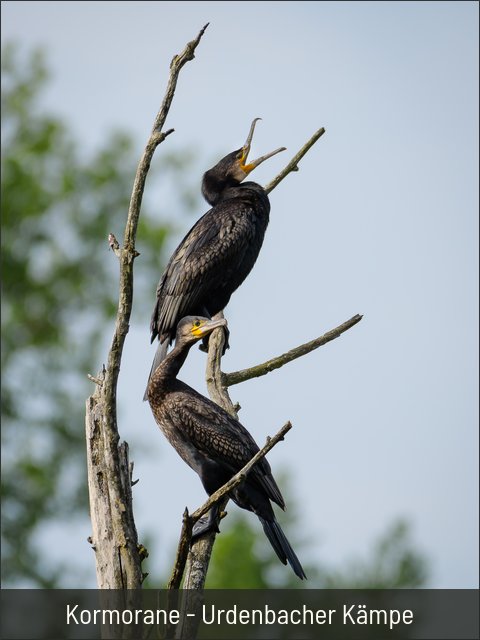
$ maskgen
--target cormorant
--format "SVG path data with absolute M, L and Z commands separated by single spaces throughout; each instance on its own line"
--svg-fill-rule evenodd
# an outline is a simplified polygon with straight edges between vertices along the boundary
M 165 356 L 169 345 L 173 341 L 179 320 L 188 315 L 202 315 L 210 318 L 225 308 L 232 294 L 243 282 L 253 267 L 260 251 L 269 220 L 270 204 L 267 194 L 261 185 L 251 181 L 243 182 L 247 175 L 265 160 L 286 149 L 282 147 L 251 162 L 246 163 L 258 117 L 252 123 L 246 142 L 241 148 L 228 154 L 203 175 L 202 194 L 212 208 L 200 218 L 183 239 L 173 254 L 161 278 L 156 291 L 157 298 L 151 319 L 151 343 L 158 336 L 160 342 L 150 373 Z
M 225 319 L 215 320 L 188 315 L 179 322 L 174 347 L 162 361 L 153 373 L 147 388 L 148 398 L 155 420 L 166 437 L 181 457 L 199 476 L 206 491 L 210 495 L 222 486 L 232 477 L 258 452 L 259 448 L 250 433 L 235 419 L 219 406 L 178 379 L 177 376 L 193 344 L 207 336 L 217 327 L 225 327 Z M 263 457 L 252 469 L 244 482 L 232 491 L 229 496 L 237 505 L 257 515 L 270 542 L 283 565 L 288 561 L 296 575 L 301 579 L 306 578 L 304 571 L 296 555 L 277 521 L 270 500 L 284 509 L 285 503 L 280 491 L 272 475 L 270 465 Z M 211 513 L 207 523 L 193 529 L 196 536 L 217 525 L 218 511 Z

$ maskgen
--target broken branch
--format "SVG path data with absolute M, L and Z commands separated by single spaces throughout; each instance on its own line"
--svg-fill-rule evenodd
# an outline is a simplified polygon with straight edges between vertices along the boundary
M 309 150 L 326 131 L 323 127 L 316 131 L 313 135 L 297 153 L 281 172 L 267 185 L 264 188 L 268 195 L 290 172 L 298 171 L 298 164 L 300 161 Z
M 362 315 L 357 314 L 349 320 L 340 325 L 321 336 L 307 343 L 301 345 L 279 356 L 262 363 L 246 369 L 230 373 L 222 373 L 222 386 L 229 387 L 253 378 L 265 375 L 273 370 L 281 367 L 295 359 L 300 357 L 337 338 L 343 333 L 355 325 L 362 319 Z

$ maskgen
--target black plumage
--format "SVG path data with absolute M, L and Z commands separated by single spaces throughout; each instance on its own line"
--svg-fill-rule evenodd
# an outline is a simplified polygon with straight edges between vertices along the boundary
M 160 344 L 152 366 L 152 371 L 165 355 L 169 345 L 173 341 L 179 320 L 188 315 L 202 315 L 210 318 L 225 308 L 232 294 L 243 282 L 253 267 L 260 251 L 269 220 L 270 204 L 267 194 L 261 185 L 251 181 L 243 182 L 247 175 L 262 162 L 285 148 L 278 149 L 249 163 L 247 159 L 257 118 L 252 123 L 248 137 L 243 147 L 227 155 L 203 176 L 202 193 L 212 208 L 200 218 L 183 239 L 173 254 L 161 278 L 156 291 L 156 301 L 151 320 L 151 343 L 158 336 Z
M 258 452 L 259 448 L 251 435 L 240 423 L 212 401 L 176 378 L 193 344 L 208 335 L 217 327 L 225 325 L 225 320 L 210 320 L 206 318 L 189 316 L 181 320 L 177 329 L 175 345 L 152 374 L 147 390 L 148 398 L 155 420 L 166 437 L 184 461 L 198 473 L 206 492 L 210 495 L 222 486 L 234 475 Z M 264 530 L 278 557 L 284 564 L 289 563 L 298 577 L 302 579 L 306 577 L 300 562 L 276 520 L 271 501 L 284 508 L 285 504 L 280 491 L 272 475 L 268 461 L 263 457 L 252 469 L 244 482 L 231 492 L 230 497 L 239 506 L 255 513 L 261 521 Z M 198 535 L 217 522 L 209 521 L 205 528 L 195 531 Z

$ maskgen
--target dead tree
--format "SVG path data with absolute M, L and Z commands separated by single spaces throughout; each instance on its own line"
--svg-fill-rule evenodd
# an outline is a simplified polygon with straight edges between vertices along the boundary
M 163 101 L 136 172 L 122 247 L 113 235 L 109 235 L 109 242 L 120 263 L 119 301 L 114 333 L 106 364 L 97 376 L 89 376 L 96 386 L 86 405 L 86 429 L 88 472 L 92 534 L 90 541 L 95 552 L 98 588 L 103 589 L 140 589 L 145 575 L 140 564 L 148 553 L 138 542 L 132 506 L 132 475 L 133 463 L 129 463 L 127 442 L 121 442 L 117 426 L 116 401 L 117 382 L 124 343 L 128 331 L 133 297 L 133 264 L 138 254 L 135 248 L 135 240 L 146 178 L 155 149 L 173 130 L 162 131 L 171 105 L 180 71 L 187 62 L 193 60 L 196 49 L 208 25 L 204 26 L 196 38 L 187 44 L 183 52 L 173 58 L 170 67 L 170 75 Z M 168 586 L 170 590 L 179 589 L 182 584 L 185 589 L 203 589 L 215 535 L 208 534 L 191 543 L 191 532 L 194 522 L 216 503 L 226 504 L 228 491 L 244 478 L 249 468 L 284 436 L 291 426 L 288 422 L 261 450 L 243 470 L 191 515 L 185 510 L 181 536 L 174 569 Z M 227 373 L 221 372 L 221 356 L 223 344 L 223 331 L 217 330 L 210 336 L 206 376 L 209 395 L 216 402 L 236 417 L 236 410 L 228 394 L 229 387 L 254 377 L 261 376 L 301 356 L 338 337 L 361 319 L 360 314 L 320 337 L 266 362 L 242 371 Z M 298 164 L 310 148 L 326 131 L 321 127 L 292 159 L 285 168 L 265 189 L 269 194 L 290 172 L 298 170 Z

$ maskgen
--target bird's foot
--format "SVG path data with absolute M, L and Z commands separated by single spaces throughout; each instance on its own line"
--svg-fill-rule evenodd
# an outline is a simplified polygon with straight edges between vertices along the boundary
M 230 348 L 229 341 L 230 332 L 228 328 L 223 326 L 224 336 L 224 344 L 222 352 L 222 356 L 225 354 L 226 350 Z M 199 346 L 199 350 L 205 353 L 208 353 L 208 343 L 210 336 L 206 336 L 202 341 Z
M 222 353 L 222 355 L 225 355 L 226 350 L 230 348 L 229 339 L 230 335 L 230 331 L 226 325 L 224 328 L 223 326 L 224 334 L 224 345 Z
M 214 506 L 207 514 L 203 516 L 197 521 L 193 527 L 192 534 L 192 541 L 208 532 L 214 531 L 216 533 L 220 533 L 218 525 L 221 518 L 225 517 L 226 512 L 219 512 L 218 506 Z

